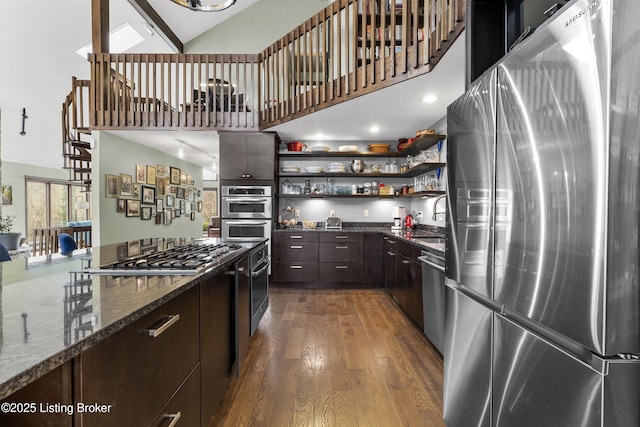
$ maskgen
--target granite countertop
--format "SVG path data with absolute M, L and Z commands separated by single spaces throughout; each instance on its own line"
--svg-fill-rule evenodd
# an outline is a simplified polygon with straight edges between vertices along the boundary
M 445 240 L 444 231 L 440 229 L 423 227 L 420 226 L 410 230 L 403 229 L 400 231 L 391 231 L 391 224 L 369 223 L 344 223 L 342 229 L 337 230 L 333 229 L 326 230 L 322 227 L 318 227 L 314 229 L 295 228 L 277 229 L 273 231 L 278 233 L 305 232 L 376 232 L 387 236 L 391 236 L 416 245 L 424 249 L 444 257 L 445 249 Z
M 256 245 L 251 243 L 227 258 L 220 264 L 197 276 L 166 275 L 162 276 L 93 276 L 81 271 L 79 260 L 70 260 L 64 265 L 31 268 L 26 275 L 24 259 L 0 263 L 2 278 L 0 289 L 0 400 L 52 370 L 183 292 L 197 285 L 203 280 L 225 268 Z M 111 245 L 103 248 L 93 248 L 93 259 L 100 259 L 100 266 L 114 254 L 121 250 L 122 245 Z M 66 268 L 76 268 L 74 274 Z M 218 244 L 218 239 L 207 239 Z M 177 244 L 186 243 L 181 240 Z

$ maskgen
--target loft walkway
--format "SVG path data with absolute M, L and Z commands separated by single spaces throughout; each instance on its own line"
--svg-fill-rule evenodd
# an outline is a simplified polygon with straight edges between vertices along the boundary
M 88 153 L 68 144 L 87 130 L 182 129 L 261 130 L 371 92 L 428 72 L 433 68 L 464 29 L 465 0 L 338 0 L 284 36 L 259 54 L 94 54 L 90 56 L 92 80 L 77 86 L 84 94 L 67 97 L 62 119 L 72 123 L 76 111 L 85 111 L 88 123 L 67 124 L 63 138 L 70 160 L 88 158 Z M 89 168 L 77 165 L 81 171 Z

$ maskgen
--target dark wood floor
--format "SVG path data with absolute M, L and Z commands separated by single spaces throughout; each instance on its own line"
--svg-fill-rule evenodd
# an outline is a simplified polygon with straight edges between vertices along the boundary
M 234 379 L 222 405 L 216 426 L 346 426 L 445 426 L 442 417 L 442 358 L 432 345 L 407 319 L 384 290 L 307 290 L 270 288 L 270 306 L 254 337 L 240 378 Z

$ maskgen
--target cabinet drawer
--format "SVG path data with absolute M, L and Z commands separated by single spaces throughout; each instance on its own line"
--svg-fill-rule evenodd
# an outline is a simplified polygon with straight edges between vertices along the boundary
M 176 393 L 151 423 L 148 427 L 167 427 L 174 420 L 176 427 L 181 426 L 197 426 L 201 425 L 200 402 L 200 365 L 199 363 Z
M 362 265 L 361 263 L 339 262 L 323 262 L 319 264 L 319 280 L 322 282 L 361 282 L 363 276 Z
M 340 262 L 353 262 L 362 263 L 363 259 L 363 251 L 361 243 L 337 242 L 331 243 L 320 243 L 319 252 L 319 262 L 326 262 L 335 261 Z
M 274 282 L 313 282 L 318 280 L 318 262 L 298 262 L 288 263 L 274 262 Z
M 309 243 L 292 241 L 285 243 L 274 244 L 273 255 L 274 262 L 316 262 L 318 258 L 318 243 Z
M 147 426 L 168 401 L 199 361 L 199 287 L 195 286 L 116 333 L 99 344 L 80 355 L 81 385 L 78 389 L 77 401 L 110 404 L 112 409 L 106 413 L 81 413 L 83 424 L 95 427 L 127 424 L 138 426 Z M 156 337 L 150 336 L 149 329 L 156 329 Z
M 321 243 L 322 242 L 363 242 L 363 233 L 357 232 L 351 232 L 347 233 L 341 232 L 321 232 L 319 238 Z
M 278 244 L 278 243 L 301 242 L 317 242 L 319 233 L 315 232 L 275 232 L 274 235 L 274 243 Z

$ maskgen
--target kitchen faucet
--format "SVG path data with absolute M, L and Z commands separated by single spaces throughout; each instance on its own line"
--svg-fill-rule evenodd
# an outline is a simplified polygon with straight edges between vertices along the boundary
M 437 221 L 438 215 L 442 215 L 446 214 L 446 206 L 444 212 L 438 212 L 437 209 L 438 202 L 442 199 L 444 199 L 446 198 L 446 194 L 440 196 L 436 199 L 434 204 L 433 207 L 433 217 L 432 215 L 433 221 Z

